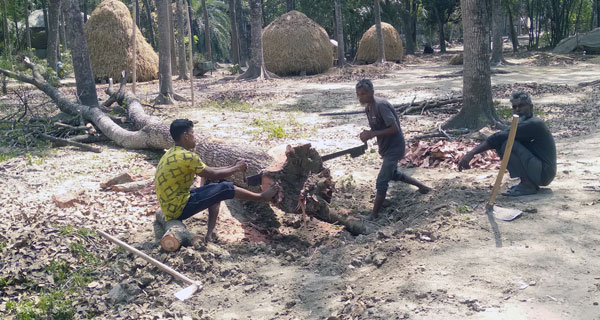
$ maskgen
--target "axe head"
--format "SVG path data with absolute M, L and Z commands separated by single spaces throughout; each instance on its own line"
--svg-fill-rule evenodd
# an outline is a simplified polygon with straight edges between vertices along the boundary
M 200 283 L 195 283 L 175 293 L 175 297 L 181 301 L 183 301 L 187 299 L 195 293 L 198 289 L 202 287 Z

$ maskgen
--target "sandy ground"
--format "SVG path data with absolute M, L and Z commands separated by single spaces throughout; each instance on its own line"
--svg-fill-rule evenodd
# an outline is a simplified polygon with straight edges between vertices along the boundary
M 435 189 L 426 196 L 403 184 L 393 184 L 376 233 L 354 237 L 341 228 L 313 219 L 304 224 L 299 215 L 276 212 L 266 215 L 232 200 L 222 207 L 217 228 L 220 242 L 212 246 L 187 248 L 172 254 L 161 253 L 152 242 L 152 214 L 157 205 L 150 189 L 140 194 L 124 194 L 99 190 L 98 183 L 119 172 L 127 171 L 139 176 L 151 174 L 159 156 L 152 152 L 134 152 L 106 145 L 103 154 L 93 155 L 68 148 L 57 149 L 38 162 L 20 156 L 0 164 L 2 191 L 0 213 L 4 226 L 1 231 L 8 244 L 3 252 L 2 275 L 12 270 L 34 276 L 37 271 L 25 263 L 13 265 L 28 255 L 15 249 L 14 243 L 25 237 L 30 244 L 54 241 L 59 248 L 63 240 L 27 230 L 27 226 L 38 226 L 52 232 L 67 224 L 106 229 L 204 284 L 204 288 L 182 304 L 171 295 L 184 285 L 97 240 L 92 250 L 107 259 L 95 281 L 102 285 L 85 287 L 78 301 L 100 318 L 300 319 L 600 319 L 600 256 L 596 249 L 600 238 L 600 220 L 596 218 L 600 201 L 600 134 L 596 128 L 598 89 L 575 87 L 578 83 L 596 79 L 600 66 L 590 63 L 537 67 L 523 57 L 508 59 L 517 65 L 501 66 L 505 73 L 492 76 L 499 102 L 506 105 L 507 93 L 518 86 L 534 90 L 533 102 L 542 109 L 557 137 L 558 173 L 552 184 L 537 195 L 514 199 L 499 196 L 497 205 L 526 211 L 513 222 L 498 222 L 502 247 L 498 247 L 484 208 L 497 170 L 474 169 L 461 173 L 450 168 L 408 168 L 404 170 Z M 196 83 L 203 106 L 194 108 L 185 105 L 157 110 L 154 114 L 167 121 L 179 116 L 197 120 L 197 128 L 223 140 L 249 141 L 266 147 L 298 141 L 310 141 L 321 154 L 356 145 L 358 132 L 367 125 L 363 115 L 321 118 L 317 112 L 358 110 L 353 87 L 358 77 L 381 74 L 368 67 L 355 67 L 341 72 L 333 70 L 324 76 L 273 80 L 261 83 L 252 82 L 218 81 L 222 75 L 202 79 Z M 461 77 L 435 78 L 461 69 L 441 62 L 405 64 L 374 80 L 376 93 L 395 103 L 459 95 L 463 83 Z M 355 214 L 370 210 L 375 178 L 380 164 L 375 145 L 364 157 L 335 159 L 328 164 L 339 186 L 332 206 Z M 408 139 L 429 130 L 448 117 L 442 113 L 401 117 L 402 125 Z M 127 304 L 112 304 L 108 293 L 117 283 L 140 281 L 141 291 Z M 52 204 L 52 195 L 62 190 L 83 190 L 84 203 L 61 210 Z M 287 130 L 285 138 L 273 138 L 252 123 L 257 119 L 272 120 Z M 35 292 L 14 287 L 0 295 L 0 310 L 5 310 L 6 301 L 35 297 Z M 249 102 L 238 111 L 206 105 L 206 99 L 222 102 L 232 100 Z M 206 214 L 199 214 L 188 223 L 193 232 L 205 232 Z M 150 100 L 157 85 L 140 86 L 141 96 Z M 176 88 L 185 95 L 185 82 L 176 82 Z M 61 255 L 72 260 L 67 250 L 44 255 Z M 504 186 L 516 183 L 505 177 Z M 567 116 L 569 109 L 581 112 Z

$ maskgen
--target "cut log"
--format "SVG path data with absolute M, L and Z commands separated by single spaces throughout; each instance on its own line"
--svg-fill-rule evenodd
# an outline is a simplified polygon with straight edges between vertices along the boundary
M 195 235 L 188 230 L 183 222 L 179 220 L 173 220 L 165 221 L 165 218 L 161 210 L 158 210 L 155 215 L 154 229 L 156 241 L 160 241 L 161 248 L 168 252 L 173 252 L 179 250 L 181 246 L 191 246 L 195 241 L 199 241 L 200 237 Z
M 121 184 L 114 185 L 110 188 L 114 191 L 123 192 L 132 192 L 137 191 L 153 183 L 154 179 L 150 177 L 150 179 L 139 180 Z

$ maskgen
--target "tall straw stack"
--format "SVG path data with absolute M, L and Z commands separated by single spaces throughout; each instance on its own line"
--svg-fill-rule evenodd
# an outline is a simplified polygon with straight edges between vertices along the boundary
M 394 27 L 388 23 L 382 22 L 381 24 L 384 42 L 384 48 L 386 60 L 397 62 L 401 60 L 403 56 L 403 48 L 402 41 L 398 33 Z M 375 24 L 366 31 L 360 40 L 357 54 L 356 61 L 364 63 L 373 63 L 378 60 L 379 55 L 378 51 L 378 43 Z
M 263 29 L 263 52 L 266 69 L 280 76 L 305 74 L 308 75 L 321 73 L 329 69 L 333 63 L 333 55 L 330 41 L 326 31 L 322 27 L 302 13 L 297 11 L 291 11 L 276 19 Z
M 92 13 L 85 26 L 85 30 L 93 72 L 97 79 L 112 78 L 116 80 L 120 79 L 122 70 L 130 70 L 133 62 L 133 49 L 130 42 L 134 24 L 127 6 L 118 0 L 104 0 Z M 152 48 L 145 40 L 139 29 L 136 26 L 136 42 L 137 52 L 136 71 L 137 81 L 146 81 L 157 79 L 158 67 L 158 57 Z

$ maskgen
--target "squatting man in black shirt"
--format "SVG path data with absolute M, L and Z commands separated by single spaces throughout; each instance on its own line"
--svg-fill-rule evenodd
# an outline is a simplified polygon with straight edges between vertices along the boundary
M 380 98 L 374 96 L 374 88 L 372 82 L 367 79 L 362 79 L 356 85 L 356 95 L 361 105 L 364 106 L 368 121 L 371 130 L 363 130 L 360 134 L 360 139 L 364 142 L 376 137 L 378 146 L 379 152 L 383 159 L 383 163 L 376 181 L 376 195 L 371 216 L 368 218 L 372 220 L 378 218 L 378 214 L 385 199 L 390 181 L 401 181 L 416 186 L 421 194 L 425 194 L 429 192 L 431 188 L 398 170 L 397 163 L 405 156 L 405 142 L 397 113 L 391 104 L 384 99 Z
M 520 183 L 509 188 L 503 195 L 508 196 L 519 196 L 536 194 L 541 186 L 547 186 L 554 179 L 556 172 L 556 149 L 554 140 L 546 124 L 540 119 L 533 115 L 533 106 L 529 93 L 518 91 L 512 94 L 510 101 L 512 105 L 513 113 L 520 117 L 513 146 L 507 168 L 512 178 L 520 177 Z M 506 145 L 509 129 L 495 133 L 466 154 L 459 160 L 458 167 L 459 171 L 470 168 L 469 164 L 474 155 L 494 148 L 501 158 Z

